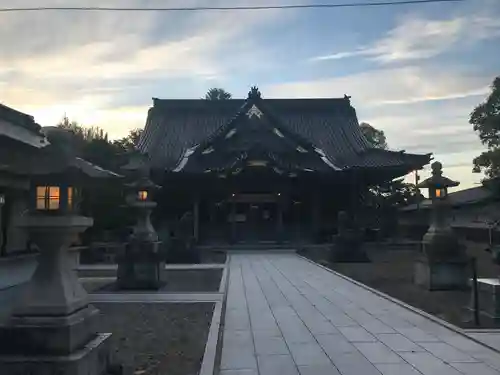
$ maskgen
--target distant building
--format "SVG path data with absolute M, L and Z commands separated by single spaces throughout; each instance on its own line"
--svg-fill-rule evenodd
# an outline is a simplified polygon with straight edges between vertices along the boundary
M 471 239 L 486 242 L 488 241 L 488 232 L 491 227 L 494 236 L 500 240 L 500 232 L 497 227 L 497 223 L 500 223 L 500 204 L 499 185 L 500 179 L 493 179 L 484 182 L 482 186 L 475 187 L 454 192 L 449 194 L 448 198 L 451 204 L 449 219 L 452 226 L 465 236 Z M 427 198 L 418 205 L 414 204 L 400 209 L 399 221 L 399 225 L 403 233 L 412 233 L 411 236 L 418 236 L 420 232 L 424 232 L 429 225 L 431 212 L 431 201 Z
M 146 125 L 139 143 L 139 150 L 148 154 L 158 182 L 163 186 L 156 215 L 166 221 L 178 218 L 186 211 L 194 212 L 194 235 L 198 240 L 208 242 L 253 242 L 302 239 L 317 240 L 324 233 L 332 233 L 338 210 L 355 211 L 360 197 L 367 187 L 404 175 L 429 163 L 431 156 L 384 150 L 372 147 L 361 132 L 355 110 L 347 97 L 336 99 L 262 99 L 258 88 L 252 88 L 247 98 L 214 101 L 200 100 L 169 100 L 153 99 L 153 106 L 149 111 Z

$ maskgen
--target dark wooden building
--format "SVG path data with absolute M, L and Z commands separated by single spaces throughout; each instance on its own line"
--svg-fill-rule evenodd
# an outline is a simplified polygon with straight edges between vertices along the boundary
M 194 237 L 203 242 L 246 242 L 283 241 L 317 241 L 335 231 L 337 211 L 342 210 L 355 211 L 360 198 L 369 186 L 401 176 L 428 163 L 431 156 L 384 150 L 373 148 L 361 132 L 355 110 L 351 105 L 349 97 L 334 99 L 263 99 L 257 88 L 252 88 L 247 98 L 215 101 L 199 100 L 169 100 L 153 99 L 154 105 L 149 111 L 146 125 L 138 148 L 149 156 L 157 182 L 163 186 L 158 198 L 157 220 L 167 222 L 177 219 L 188 210 L 194 214 Z

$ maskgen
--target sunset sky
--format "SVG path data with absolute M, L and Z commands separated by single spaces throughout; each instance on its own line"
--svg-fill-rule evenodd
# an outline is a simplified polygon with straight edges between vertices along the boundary
M 65 114 L 83 124 L 101 126 L 114 138 L 126 135 L 130 129 L 144 126 L 147 110 L 152 104 L 151 98 L 201 98 L 210 87 L 223 87 L 237 97 L 245 97 L 251 85 L 258 85 L 264 98 L 335 97 L 349 95 L 360 120 L 385 131 L 390 148 L 413 152 L 433 152 L 436 159 L 442 161 L 447 175 L 462 182 L 461 188 L 474 186 L 483 176 L 471 173 L 471 160 L 484 149 L 468 121 L 469 114 L 487 95 L 494 77 L 500 74 L 500 0 L 471 0 L 459 3 L 353 8 L 220 12 L 46 12 L 0 13 L 0 102 L 33 115 L 42 126 L 53 125 Z M 205 5 L 264 5 L 351 2 L 355 0 L 261 0 L 205 1 L 125 0 L 116 1 L 46 0 L 1 0 L 0 7 L 58 6 L 183 7 Z

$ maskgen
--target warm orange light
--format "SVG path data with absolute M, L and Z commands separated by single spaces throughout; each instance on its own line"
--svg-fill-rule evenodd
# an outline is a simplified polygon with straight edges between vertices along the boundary
M 36 189 L 36 210 L 58 210 L 60 207 L 60 188 L 56 186 L 38 186 Z
M 443 198 L 445 195 L 445 189 L 437 189 L 436 188 L 435 193 L 436 198 Z
M 146 191 L 139 191 L 138 194 L 138 200 L 142 201 L 146 201 L 148 197 L 148 192 Z

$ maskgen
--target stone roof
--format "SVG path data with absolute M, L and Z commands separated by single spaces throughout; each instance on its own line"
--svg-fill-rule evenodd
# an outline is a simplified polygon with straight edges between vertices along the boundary
M 140 151 L 148 154 L 153 167 L 171 170 L 178 168 L 185 156 L 198 148 L 203 149 L 200 145 L 206 145 L 233 126 L 236 119 L 242 119 L 244 115 L 253 105 L 267 117 L 270 124 L 269 129 L 279 128 L 297 143 L 303 143 L 319 151 L 314 162 L 317 168 L 331 167 L 320 161 L 322 157 L 336 167 L 332 169 L 395 167 L 406 166 L 409 170 L 422 167 L 430 161 L 430 154 L 424 155 L 407 154 L 403 152 L 387 151 L 373 148 L 361 132 L 355 110 L 351 105 L 348 97 L 329 99 L 262 99 L 259 95 L 245 99 L 237 99 L 210 101 L 199 99 L 168 99 L 164 100 L 153 98 L 153 107 L 149 110 L 145 128 L 138 145 Z

